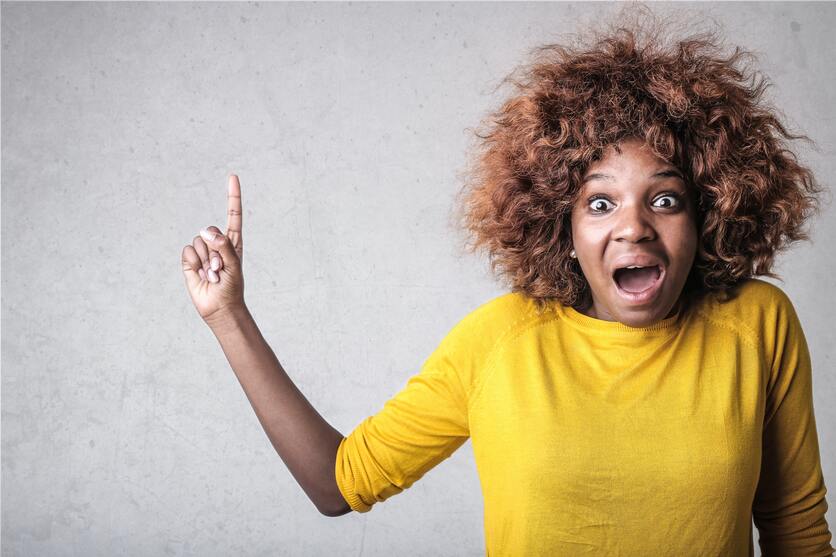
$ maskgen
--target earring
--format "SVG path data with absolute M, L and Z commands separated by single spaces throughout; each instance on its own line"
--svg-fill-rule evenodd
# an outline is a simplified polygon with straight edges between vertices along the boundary
M 570 257 L 573 258 L 577 258 L 576 253 L 574 249 L 572 249 L 570 253 Z

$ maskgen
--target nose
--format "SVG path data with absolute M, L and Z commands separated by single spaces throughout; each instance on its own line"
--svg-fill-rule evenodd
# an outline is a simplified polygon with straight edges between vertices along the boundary
M 623 205 L 616 223 L 615 233 L 614 235 L 616 240 L 636 243 L 655 239 L 656 235 L 651 216 L 646 213 L 643 207 L 634 205 Z

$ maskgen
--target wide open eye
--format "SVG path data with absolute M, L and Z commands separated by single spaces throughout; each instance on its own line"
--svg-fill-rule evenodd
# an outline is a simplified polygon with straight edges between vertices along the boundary
M 607 208 L 607 204 L 612 204 L 609 200 L 603 197 L 594 197 L 589 200 L 589 207 L 593 213 L 599 213 L 606 212 Z
M 672 200 L 666 202 L 665 204 L 655 205 L 658 207 L 668 209 L 673 209 L 681 207 L 682 202 L 678 195 L 674 194 L 664 194 L 656 199 L 654 203 L 655 203 L 661 200 Z

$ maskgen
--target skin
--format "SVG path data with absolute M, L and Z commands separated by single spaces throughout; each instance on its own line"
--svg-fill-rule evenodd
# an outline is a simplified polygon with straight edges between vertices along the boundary
M 590 286 L 593 301 L 592 305 L 579 311 L 590 317 L 608 321 L 616 321 L 632 327 L 645 327 L 673 315 L 677 309 L 681 294 L 696 255 L 697 241 L 696 211 L 681 172 L 673 165 L 655 156 L 641 139 L 631 138 L 619 144 L 620 153 L 610 146 L 602 159 L 591 164 L 584 176 L 584 182 L 571 214 L 573 245 L 582 271 Z M 641 306 L 629 305 L 618 293 L 612 275 L 615 259 L 623 254 L 651 254 L 661 259 L 666 269 L 661 292 L 655 300 Z
M 244 300 L 241 187 L 236 175 L 230 175 L 227 188 L 227 207 L 228 221 L 226 235 L 214 226 L 207 226 L 182 252 L 182 264 L 187 289 L 198 312 L 215 335 L 267 436 L 282 460 L 318 510 L 325 516 L 340 516 L 352 510 L 340 492 L 335 475 L 335 464 L 339 446 L 344 437 L 323 418 L 293 382 L 262 335 Z

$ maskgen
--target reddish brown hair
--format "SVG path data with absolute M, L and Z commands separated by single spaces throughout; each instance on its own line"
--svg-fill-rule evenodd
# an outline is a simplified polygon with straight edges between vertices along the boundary
M 819 209 L 817 195 L 822 192 L 811 171 L 799 162 L 784 140 L 810 138 L 790 133 L 761 98 L 769 82 L 757 72 L 741 66 L 741 62 L 755 57 L 739 47 L 726 56 L 716 31 L 694 34 L 666 45 L 658 32 L 622 27 L 592 34 L 591 42 L 571 46 L 552 44 L 537 48 L 532 64 L 523 66 L 502 82 L 514 85 L 516 94 L 491 115 L 485 130 L 476 132 L 478 150 L 459 196 L 459 219 L 473 240 L 467 250 L 486 249 L 493 272 L 508 279 L 512 289 L 534 298 L 541 310 L 550 299 L 580 308 L 591 304 L 591 293 L 577 261 L 569 257 L 572 245 L 570 217 L 586 168 L 602 156 L 605 148 L 633 135 L 645 140 L 656 155 L 682 169 L 698 210 L 698 251 L 683 292 L 686 301 L 708 291 L 726 291 L 744 279 L 758 274 L 778 278 L 771 270 L 776 253 L 794 241 L 810 239 L 801 227 L 812 211 Z

